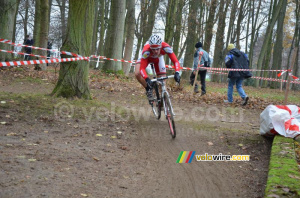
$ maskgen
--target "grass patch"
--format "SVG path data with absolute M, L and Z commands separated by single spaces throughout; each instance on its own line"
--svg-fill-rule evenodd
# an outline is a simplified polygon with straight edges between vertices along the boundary
M 89 100 L 79 99 L 69 100 L 62 98 L 52 97 L 48 95 L 38 94 L 16 94 L 4 92 L 0 92 L 0 101 L 5 101 L 5 103 L 1 103 L 0 107 L 6 110 L 11 110 L 10 113 L 14 113 L 14 117 L 21 119 L 38 119 L 42 117 L 53 117 L 53 116 L 64 119 L 84 119 L 90 121 L 94 119 L 98 119 L 102 120 L 106 118 L 111 112 L 111 104 L 94 100 Z
M 265 192 L 265 197 L 274 197 L 273 194 L 275 194 L 281 197 L 300 197 L 300 175 L 299 171 L 295 157 L 294 144 L 294 140 L 289 138 L 285 138 L 277 135 L 274 139 L 272 148 L 270 164 L 269 167 L 268 180 Z
M 44 82 L 43 80 L 39 78 L 25 77 L 23 78 L 19 78 L 15 79 L 15 82 L 22 82 L 27 81 L 25 82 L 40 84 Z

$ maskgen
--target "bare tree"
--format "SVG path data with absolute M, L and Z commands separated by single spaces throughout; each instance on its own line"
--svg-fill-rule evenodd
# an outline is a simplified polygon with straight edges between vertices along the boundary
M 224 56 L 223 52 L 224 46 L 224 40 L 225 22 L 226 14 L 229 3 L 229 0 L 221 0 L 220 2 L 219 11 L 218 15 L 219 15 L 217 32 L 216 35 L 215 48 L 214 52 L 214 56 L 213 67 L 218 68 L 220 68 L 222 65 L 224 61 Z M 212 80 L 212 81 L 217 82 L 219 82 L 221 78 L 220 77 L 219 75 L 213 75 Z M 226 6 L 225 4 L 226 2 Z
M 104 0 L 100 0 L 99 5 L 99 20 L 100 26 L 99 24 L 100 30 L 99 40 L 97 52 L 98 55 L 102 55 L 103 57 L 104 53 L 104 40 L 105 28 L 106 30 L 105 25 L 105 9 L 106 1 Z
M 18 2 L 20 1 L 14 0 L 0 0 L 0 6 L 1 4 L 0 11 L 0 34 L 2 38 L 12 40 L 13 38 L 14 27 L 16 14 L 18 6 Z M 8 61 L 11 59 L 11 55 L 10 55 L 6 53 L 0 53 L 0 62 L 3 61 Z M 11 50 L 11 46 L 8 46 L 10 45 L 0 43 L 0 49 L 9 50 Z
M 125 19 L 126 1 L 120 0 L 115 0 L 111 2 L 110 15 L 110 17 L 108 27 L 108 34 L 106 34 L 105 48 L 104 55 L 107 57 L 113 58 L 122 59 L 122 48 L 124 32 Z M 112 61 L 106 61 L 103 66 L 103 70 L 109 72 L 118 72 L 122 71 L 122 65 L 120 62 Z
M 66 39 L 61 49 L 65 51 L 70 51 L 85 56 L 89 56 L 91 53 L 91 47 L 93 31 L 94 18 L 94 14 L 95 0 L 76 1 L 78 0 L 69 0 L 69 6 L 68 29 Z M 89 63 L 86 61 L 76 61 L 70 62 L 62 63 L 60 68 L 58 81 L 53 91 L 52 90 L 52 95 L 60 96 L 68 98 L 76 97 L 80 98 L 91 99 L 90 90 L 88 84 Z
M 236 35 L 237 35 L 236 40 L 236 47 L 239 49 L 241 49 L 240 42 L 241 27 L 244 16 L 243 13 L 244 8 L 245 10 L 244 6 L 245 0 L 241 0 L 241 4 L 239 9 L 239 13 L 237 22 L 237 26 Z
M 269 41 L 272 34 L 273 28 L 278 18 L 283 2 L 283 1 L 280 0 L 276 6 L 275 7 L 273 11 L 272 17 L 268 24 L 267 30 L 265 36 L 265 37 L 260 54 L 259 55 L 257 66 L 258 69 L 261 69 L 263 64 L 263 61 L 265 57 L 266 53 L 268 49 L 268 45 L 267 44 Z M 256 85 L 258 88 L 259 82 L 259 81 L 256 81 Z M 259 71 L 258 74 L 260 73 Z
M 62 41 L 63 42 L 64 42 L 66 35 L 67 26 L 66 21 L 67 21 L 66 12 L 66 0 L 56 0 L 59 6 L 60 12 L 61 27 Z
M 281 8 L 279 16 L 278 15 L 277 28 L 276 41 L 274 46 L 273 55 L 273 61 L 272 68 L 273 70 L 277 70 L 282 69 L 282 61 L 283 43 L 283 29 L 284 21 L 286 10 L 287 4 L 287 0 L 282 0 L 283 2 L 282 8 Z M 270 87 L 273 88 L 277 88 L 279 87 L 279 83 L 272 81 L 274 82 L 270 82 Z M 274 72 L 272 72 L 272 77 L 275 79 L 277 74 Z
M 179 0 L 175 16 L 176 16 L 175 25 L 174 39 L 173 44 L 173 50 L 176 55 L 178 55 L 179 49 L 179 44 L 180 40 L 181 32 L 183 33 L 182 26 L 182 16 L 183 8 L 185 4 L 185 0 Z
M 225 46 L 228 46 L 229 42 L 233 43 L 233 40 L 229 40 L 232 38 L 233 30 L 234 29 L 233 26 L 236 18 L 237 6 L 238 0 L 233 0 L 232 5 L 230 17 L 228 29 L 227 33 L 227 37 Z
M 133 46 L 134 41 L 135 23 L 135 0 L 127 0 L 126 2 L 127 6 L 126 23 L 126 29 L 125 40 L 124 59 L 127 60 L 131 60 L 132 56 Z M 127 63 L 123 63 L 123 70 L 126 76 L 127 75 L 129 74 L 131 64 Z
M 141 0 L 141 11 L 137 20 L 136 25 L 135 33 L 138 40 L 137 44 L 137 48 L 136 50 L 135 59 L 137 59 L 138 58 L 140 49 L 144 43 L 148 40 L 152 33 L 154 25 L 156 12 L 158 8 L 159 4 L 159 0 Z
M 187 67 L 192 67 L 193 61 L 193 56 L 195 48 L 196 47 L 194 47 L 197 40 L 196 35 L 196 30 L 195 26 L 197 17 L 197 12 L 199 5 L 199 1 L 197 0 L 190 0 L 189 3 L 189 7 L 188 26 L 188 32 L 186 40 L 187 40 L 187 45 L 185 54 L 184 59 L 184 66 Z M 182 74 L 183 79 L 184 78 L 186 78 L 189 76 L 187 72 L 186 72 Z
M 209 14 L 208 21 L 207 20 L 206 25 L 205 38 L 204 45 L 203 45 L 205 50 L 209 53 L 212 39 L 213 35 L 213 28 L 215 16 L 216 9 L 218 4 L 218 1 L 216 0 L 212 0 L 211 3 Z

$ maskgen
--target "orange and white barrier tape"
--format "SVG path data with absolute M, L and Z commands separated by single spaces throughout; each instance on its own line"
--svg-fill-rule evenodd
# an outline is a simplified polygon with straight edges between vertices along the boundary
M 75 53 L 63 51 L 61 51 L 60 54 L 70 55 L 75 57 L 79 57 L 80 59 L 61 59 L 39 60 L 32 60 L 36 62 L 26 61 L 20 61 L 4 62 L 0 62 L 0 67 L 3 66 L 11 66 L 26 65 L 35 64 L 48 63 L 52 63 L 54 62 L 49 62 L 47 61 L 54 60 L 64 60 L 73 61 L 82 60 L 86 60 L 90 61 L 90 58 L 94 58 L 98 59 L 98 63 L 100 58 L 102 60 L 107 60 L 123 62 L 131 63 L 133 64 L 137 62 L 135 60 L 129 61 L 122 59 L 107 58 L 103 56 L 100 56 L 92 55 L 89 57 L 82 57 L 82 56 Z M 290 70 L 268 70 L 246 69 L 241 69 L 223 68 L 219 68 L 201 67 L 204 65 L 199 65 L 198 68 L 200 68 L 207 69 L 209 72 L 222 74 L 226 74 L 228 73 L 216 72 L 217 71 L 267 71 L 276 72 L 280 71 L 281 73 L 277 75 L 279 76 L 278 77 L 282 76 L 285 72 L 289 71 L 290 72 Z M 0 38 L 0 42 L 16 46 L 23 47 L 29 47 L 35 49 L 44 50 L 48 51 L 59 52 L 58 50 L 49 49 L 32 46 L 20 44 L 16 44 L 9 40 Z M 28 54 L 20 52 L 16 52 L 5 50 L 0 49 L 1 52 L 12 53 L 14 53 L 24 55 L 35 56 L 37 57 L 48 58 L 40 55 Z M 251 77 L 258 79 L 274 81 L 285 82 L 284 80 L 275 79 L 259 77 Z M 289 77 L 290 76 L 297 81 L 293 81 L 293 83 L 298 83 L 299 79 L 298 77 L 294 76 L 290 73 L 289 73 Z M 180 67 L 180 69 L 185 70 L 193 70 L 192 68 L 184 67 Z M 176 68 L 174 66 L 170 65 L 166 65 L 166 68 L 172 69 Z M 57 62 L 68 62 L 66 61 L 54 61 Z M 41 61 L 43 62 L 38 62 Z
M 61 54 L 68 55 L 76 57 L 82 57 L 82 56 L 75 53 L 64 51 L 60 51 L 53 49 L 49 49 L 43 48 L 27 45 L 13 43 L 12 41 L 5 39 L 1 39 L 0 37 L 0 42 L 3 43 L 4 43 L 15 46 L 22 47 L 26 47 L 34 49 L 49 51 L 55 52 L 59 52 Z
M 101 56 L 91 55 L 93 56 L 89 56 L 93 58 L 98 58 L 104 60 L 109 60 L 121 62 L 131 63 L 135 63 L 135 60 L 129 61 L 122 59 L 107 58 L 105 56 Z
M 287 82 L 287 80 L 280 79 L 270 78 L 260 77 L 252 76 L 251 78 L 262 80 L 272 81 L 279 82 Z M 207 72 L 213 73 L 225 75 L 228 75 L 228 73 L 219 72 L 213 71 L 209 71 Z M 291 83 L 300 84 L 300 81 L 296 80 L 295 81 L 291 81 Z
M 82 60 L 88 60 L 88 57 L 79 57 L 75 58 L 66 58 L 56 59 L 58 58 L 43 60 L 39 60 L 21 61 L 16 61 L 4 62 L 0 62 L 0 67 L 12 66 L 29 65 L 33 65 L 47 63 L 51 63 L 66 62 Z
M 11 53 L 15 54 L 26 55 L 35 57 L 48 58 L 46 56 L 38 55 L 30 54 L 19 52 L 4 50 L 0 49 L 1 52 Z
M 215 71 L 213 70 L 220 71 L 266 71 L 277 72 L 282 71 L 286 72 L 287 71 L 291 71 L 289 70 L 266 70 L 250 69 L 240 69 L 224 68 L 214 68 L 206 67 L 204 68 L 208 70 L 212 70 Z

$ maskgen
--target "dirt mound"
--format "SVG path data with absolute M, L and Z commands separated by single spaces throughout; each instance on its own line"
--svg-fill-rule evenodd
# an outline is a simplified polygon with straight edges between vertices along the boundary
M 5 71 L 0 72 L 0 113 L 0 167 L 0 197 L 189 197 L 263 197 L 267 177 L 271 140 L 265 139 L 258 134 L 260 110 L 249 107 L 242 108 L 238 105 L 226 106 L 209 98 L 220 98 L 225 97 L 212 92 L 197 100 L 188 99 L 187 92 L 176 90 L 170 91 L 176 115 L 177 138 L 173 140 L 170 135 L 167 123 L 164 117 L 159 120 L 154 119 L 143 91 L 134 79 L 91 72 L 91 85 L 94 101 L 68 100 L 48 96 L 54 86 L 55 77 L 54 72 L 16 71 L 11 72 Z M 196 161 L 195 157 L 191 163 L 176 163 L 181 151 L 195 151 L 196 155 L 220 155 L 250 155 L 250 161 L 245 162 L 221 161 Z

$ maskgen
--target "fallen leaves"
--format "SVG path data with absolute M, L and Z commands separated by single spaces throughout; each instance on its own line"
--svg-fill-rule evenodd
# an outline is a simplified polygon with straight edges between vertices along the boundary
M 300 180 L 300 177 L 293 175 L 287 175 L 291 178 Z
M 96 161 L 100 161 L 100 159 L 96 157 L 94 157 L 92 158 Z
M 5 135 L 7 136 L 19 136 L 17 134 L 12 132 L 13 133 L 9 133 Z

